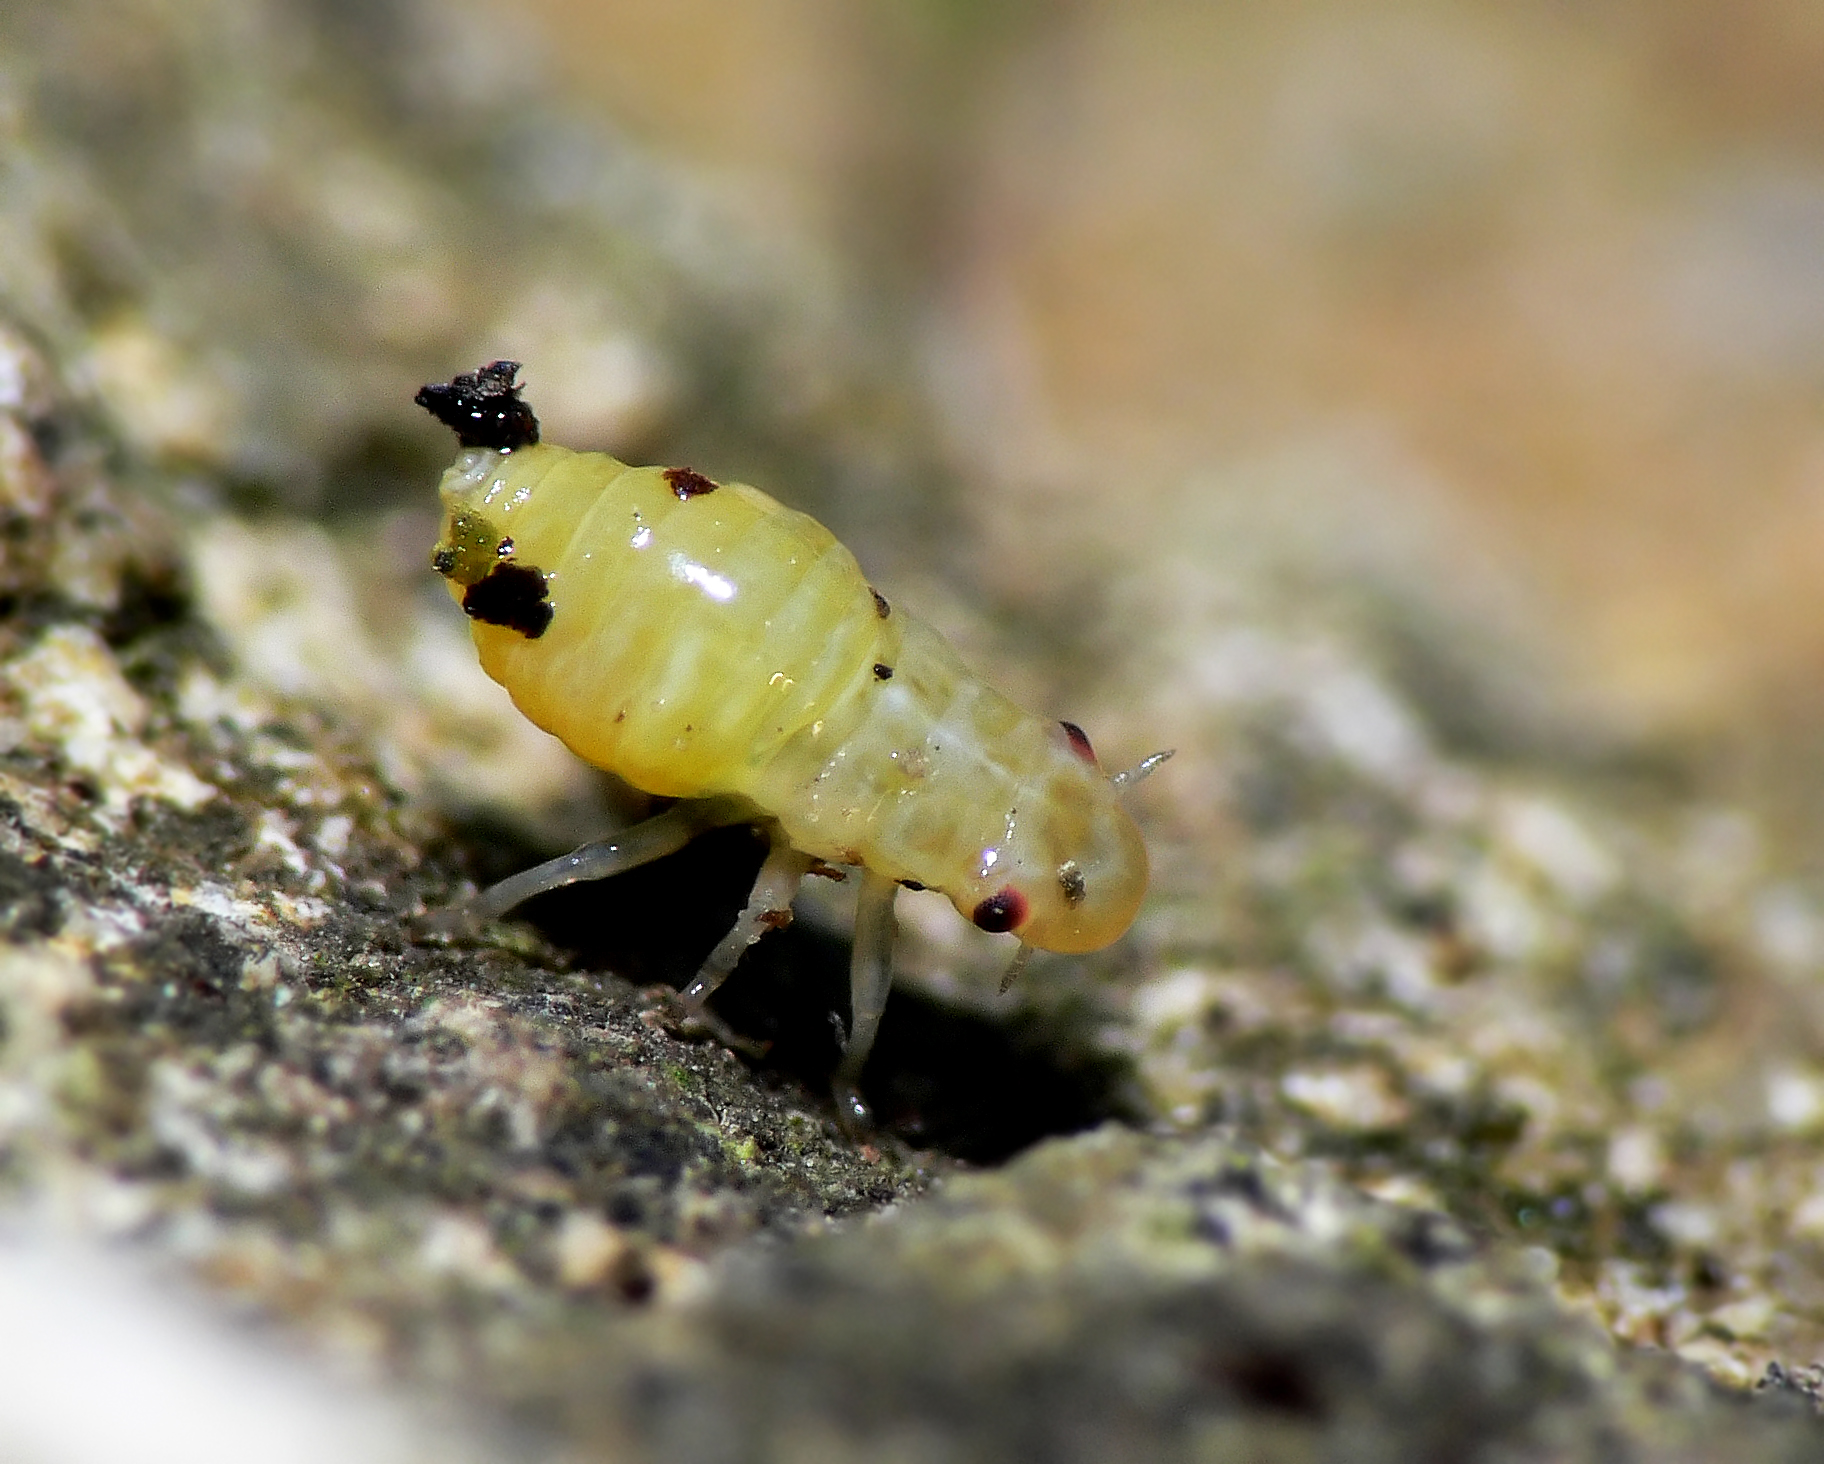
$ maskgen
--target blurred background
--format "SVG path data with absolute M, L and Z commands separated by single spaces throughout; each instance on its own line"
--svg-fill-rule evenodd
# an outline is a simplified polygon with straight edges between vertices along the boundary
M 937 620 L 1034 681 L 1027 693 L 1104 713 L 1125 745 L 1171 738 L 1170 701 L 1146 690 L 1184 665 L 1154 652 L 1263 556 L 1294 609 L 1373 579 L 1376 655 L 1462 749 L 1498 753 L 1545 736 L 1605 758 L 1645 747 L 1807 832 L 1824 808 L 1816 727 L 1824 624 L 1824 12 L 1802 0 L 1486 4 L 1061 0 L 528 0 L 522 4 L 70 0 L 1 16 L 10 229 L 0 281 L 43 333 L 79 343 L 88 381 L 132 448 L 209 502 L 341 525 L 358 599 L 417 571 L 440 435 L 403 405 L 412 385 L 501 354 L 522 358 L 551 438 L 748 478 L 829 519 L 878 573 L 932 599 Z M 214 559 L 217 614 L 246 620 L 247 567 L 298 558 L 236 538 Z
M 1321 511 L 1325 533 L 1374 538 L 1395 515 L 1430 537 L 1433 572 L 1498 613 L 1519 603 L 1586 712 L 1630 733 L 1700 745 L 1779 787 L 1782 804 L 1812 755 L 1824 654 L 1824 72 L 1824 12 L 1802 0 L 1743 3 L 1283 4 L 774 0 L 748 5 L 535 0 L 562 83 L 657 149 L 685 158 L 829 241 L 919 359 L 955 470 L 970 480 L 1000 568 L 1037 579 L 1090 552 L 1112 552 L 1139 574 L 1201 518 L 1198 500 L 1226 493 L 1257 501 L 1328 483 L 1349 497 Z

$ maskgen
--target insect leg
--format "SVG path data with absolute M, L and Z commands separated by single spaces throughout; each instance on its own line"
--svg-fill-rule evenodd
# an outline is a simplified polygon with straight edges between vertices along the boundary
M 791 902 L 801 881 L 815 861 L 791 847 L 778 823 L 766 825 L 771 849 L 759 872 L 748 901 L 735 925 L 710 953 L 694 980 L 680 995 L 685 1009 L 698 1011 L 731 972 L 745 951 L 770 929 L 780 928 L 791 922 Z
M 725 810 L 713 802 L 681 802 L 664 813 L 640 823 L 610 839 L 584 845 L 570 853 L 507 878 L 483 891 L 467 908 L 467 913 L 480 920 L 495 919 L 533 896 L 574 883 L 605 878 L 646 864 L 682 848 L 700 833 L 729 821 Z
M 840 1120 L 851 1129 L 870 1126 L 873 1115 L 859 1090 L 859 1079 L 876 1036 L 891 985 L 893 947 L 896 935 L 894 901 L 898 886 L 893 880 L 864 868 L 860 886 L 853 941 L 851 968 L 851 1024 L 842 1059 L 832 1082 Z
M 1011 959 L 999 983 L 998 994 L 1004 995 L 1010 990 L 1024 970 L 1031 958 L 1034 948 L 1022 942 Z

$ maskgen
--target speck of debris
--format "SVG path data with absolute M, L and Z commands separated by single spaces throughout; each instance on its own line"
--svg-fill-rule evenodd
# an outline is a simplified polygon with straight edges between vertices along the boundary
M 539 442 L 539 424 L 530 407 L 521 400 L 515 380 L 520 363 L 500 359 L 442 384 L 427 384 L 415 395 L 414 402 L 456 433 L 463 448 L 486 448 L 508 451 Z
M 689 467 L 672 467 L 664 470 L 662 476 L 677 497 L 682 501 L 714 492 L 719 486 L 715 481 Z

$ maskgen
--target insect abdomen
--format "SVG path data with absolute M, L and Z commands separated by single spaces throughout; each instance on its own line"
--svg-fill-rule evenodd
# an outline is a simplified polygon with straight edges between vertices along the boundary
M 443 492 L 454 521 L 466 512 L 510 544 L 510 563 L 542 574 L 550 619 L 537 636 L 513 624 L 475 623 L 475 637 L 485 670 L 505 686 L 524 713 L 584 757 L 651 793 L 678 797 L 738 792 L 787 739 L 817 720 L 871 669 L 881 630 L 871 593 L 852 556 L 820 524 L 743 485 L 708 485 L 682 494 L 661 468 L 632 469 L 605 455 L 535 444 L 505 455 L 485 449 L 466 451 L 445 477 Z M 474 593 L 452 581 L 460 599 Z

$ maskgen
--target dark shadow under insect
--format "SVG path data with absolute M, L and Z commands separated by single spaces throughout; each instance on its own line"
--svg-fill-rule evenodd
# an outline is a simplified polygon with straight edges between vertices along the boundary
M 1085 1059 L 1014 1020 L 999 1022 L 901 987 L 892 994 L 892 1022 L 884 1024 L 866 1070 L 863 1093 L 880 1127 L 914 1145 L 980 1164 L 998 1163 L 1043 1138 L 1080 1131 L 1110 1119 L 1130 1118 L 1120 1099 L 1127 1073 L 1105 1058 Z M 677 853 L 615 878 L 537 895 L 515 912 L 585 967 L 612 971 L 639 984 L 682 984 L 733 920 L 764 854 L 764 845 L 741 827 L 708 832 Z M 759 942 L 741 963 L 740 979 L 724 986 L 711 1001 L 716 1014 L 734 1033 L 766 1051 L 763 1058 L 744 1057 L 758 1071 L 784 1074 L 815 1091 L 826 1089 L 842 1056 L 837 1027 L 848 1028 L 848 948 L 844 942 L 801 923 Z

